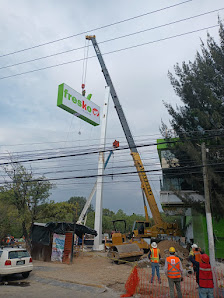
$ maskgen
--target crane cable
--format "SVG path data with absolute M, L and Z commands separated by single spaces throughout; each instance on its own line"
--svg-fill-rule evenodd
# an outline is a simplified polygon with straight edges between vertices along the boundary
M 84 97 L 86 92 L 85 87 L 86 82 L 87 68 L 88 61 L 89 47 L 89 40 L 85 40 L 84 53 L 83 64 L 82 81 L 82 86 L 81 84 L 82 90 L 82 94 Z
M 88 59 L 89 45 L 89 40 L 88 42 L 85 38 L 84 53 L 83 62 L 82 79 L 81 90 L 82 88 L 82 94 L 84 97 L 86 93 L 85 86 L 86 82 L 87 66 Z M 80 123 L 79 121 L 79 128 L 78 132 L 79 138 L 79 147 L 80 145 L 80 135 L 82 134 L 81 129 L 82 124 L 80 119 L 79 118 Z

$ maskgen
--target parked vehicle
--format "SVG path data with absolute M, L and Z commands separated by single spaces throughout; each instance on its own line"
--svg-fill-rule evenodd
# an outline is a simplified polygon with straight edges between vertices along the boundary
M 0 278 L 3 276 L 7 276 L 9 275 L 21 273 L 24 278 L 28 278 L 28 277 L 30 273 L 33 269 L 32 259 L 28 251 L 27 250 L 20 247 L 12 247 L 8 246 L 6 247 L 0 247 Z

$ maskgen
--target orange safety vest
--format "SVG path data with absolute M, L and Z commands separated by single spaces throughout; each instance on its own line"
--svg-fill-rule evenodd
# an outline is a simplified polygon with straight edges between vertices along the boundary
M 159 263 L 159 256 L 160 250 L 156 248 L 151 248 L 153 249 L 149 249 L 151 250 L 151 254 L 150 259 L 151 257 L 151 262 L 155 263 Z
M 201 260 L 201 255 L 200 251 L 194 251 L 195 261 L 199 262 L 200 264 Z
M 178 257 L 174 256 L 170 256 L 166 258 L 166 260 L 168 264 L 168 269 L 167 274 L 168 272 L 168 278 L 181 278 L 180 263 L 180 259 Z

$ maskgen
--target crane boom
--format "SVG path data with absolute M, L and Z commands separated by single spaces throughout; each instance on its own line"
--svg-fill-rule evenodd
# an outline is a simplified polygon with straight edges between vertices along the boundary
M 114 104 L 116 110 L 125 135 L 130 149 L 133 160 L 139 176 L 141 182 L 141 186 L 144 192 L 148 202 L 155 224 L 161 226 L 159 227 L 164 227 L 165 222 L 162 220 L 157 204 L 150 185 L 147 176 L 142 162 L 135 143 L 127 121 L 123 110 L 114 87 L 109 73 L 107 69 L 102 55 L 99 48 L 94 34 L 91 36 L 86 36 L 86 40 L 91 40 L 101 67 L 104 76 L 107 84 L 110 88 L 111 97 L 112 97 Z

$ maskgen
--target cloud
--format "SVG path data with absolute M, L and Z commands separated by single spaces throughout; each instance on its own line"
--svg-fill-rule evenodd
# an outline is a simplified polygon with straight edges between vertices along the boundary
M 1 92 L 0 127 L 0 138 L 1 152 L 10 151 L 29 152 L 30 156 L 37 150 L 43 150 L 47 148 L 53 152 L 68 152 L 79 151 L 89 148 L 99 148 L 100 127 L 92 127 L 58 108 L 56 104 L 58 84 L 65 83 L 80 92 L 82 83 L 83 63 L 79 62 L 0 81 Z M 145 46 L 104 56 L 105 61 L 132 132 L 138 142 L 155 142 L 159 136 L 159 127 L 162 119 L 168 124 L 169 118 L 162 101 L 170 102 L 175 105 L 179 100 L 174 93 L 166 74 L 178 62 L 192 60 L 200 46 L 200 38 L 206 39 L 206 31 L 155 43 Z M 58 0 L 40 1 L 21 0 L 17 2 L 2 1 L 0 16 L 0 34 L 1 50 L 0 55 L 36 45 L 88 30 L 170 5 L 164 0 L 154 3 L 146 0 L 141 1 L 141 5 L 135 1 L 130 0 L 106 2 L 76 1 L 69 0 L 65 3 Z M 153 14 L 101 30 L 88 32 L 96 35 L 99 42 L 187 17 L 221 7 L 221 0 L 210 1 L 206 0 L 202 4 L 193 1 L 159 13 Z M 100 44 L 100 48 L 103 53 L 159 39 L 204 27 L 217 24 L 217 13 L 200 18 L 136 35 L 110 42 Z M 104 207 L 114 210 L 123 209 L 128 213 L 144 213 L 140 182 L 118 183 L 111 181 L 104 185 Z M 85 44 L 85 34 L 13 55 L 0 58 L 0 65 L 3 66 L 52 54 L 61 51 L 80 47 Z M 86 158 L 69 158 L 50 162 L 32 163 L 38 174 L 51 170 L 47 177 L 56 177 L 69 175 L 55 172 L 59 169 L 73 169 L 75 174 L 84 175 L 89 173 L 89 167 L 95 168 L 91 171 L 97 174 L 97 155 Z M 97 59 L 93 58 L 88 61 L 86 84 L 87 93 L 93 93 L 93 101 L 102 107 L 104 99 L 105 81 Z M 30 63 L 0 70 L 0 77 L 14 74 L 82 58 L 84 54 L 82 50 Z M 72 195 L 88 196 L 94 183 L 94 179 L 85 179 L 83 185 L 80 180 L 74 181 L 74 185 L 58 185 L 52 196 L 56 201 L 67 200 Z M 107 136 L 107 147 L 111 146 L 114 139 L 119 139 L 122 144 L 126 144 L 123 132 L 112 101 L 110 101 Z M 110 165 L 115 173 L 118 166 L 133 164 L 130 154 L 126 151 L 111 158 Z M 152 157 L 151 166 L 146 165 L 147 169 L 160 167 L 155 145 L 152 152 L 148 149 L 139 151 L 147 164 Z M 152 185 L 157 201 L 159 198 L 159 176 L 148 175 L 152 181 Z M 212 29 L 211 34 L 217 37 L 217 29 Z M 90 46 L 89 56 L 95 55 Z M 222 11 L 219 17 L 223 17 Z

